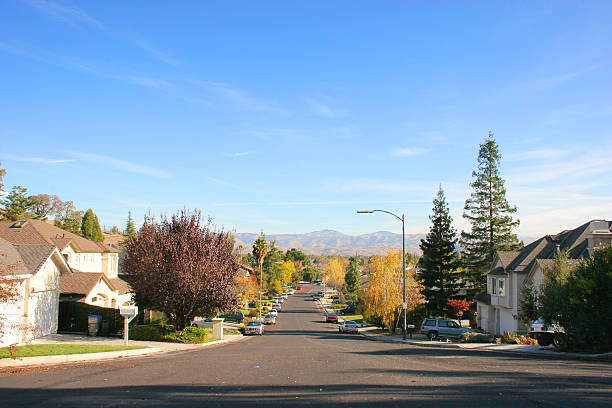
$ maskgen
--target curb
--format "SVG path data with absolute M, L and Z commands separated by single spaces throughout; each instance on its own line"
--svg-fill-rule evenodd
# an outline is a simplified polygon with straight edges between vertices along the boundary
M 491 347 L 484 347 L 493 345 L 488 343 L 483 343 L 482 346 L 464 347 L 459 344 L 453 343 L 423 343 L 418 341 L 382 338 L 384 335 L 379 336 L 360 333 L 358 334 L 373 341 L 379 341 L 389 343 L 414 345 L 423 347 L 455 349 L 469 350 L 484 351 L 502 353 L 519 353 L 540 356 L 545 356 L 572 359 L 606 361 L 612 361 L 612 352 L 597 354 L 586 354 L 550 351 L 549 350 L 535 351 L 515 349 L 511 350 L 498 349 Z
M 151 354 L 158 352 L 162 352 L 163 350 L 159 348 L 146 348 L 142 349 L 127 350 L 96 353 L 77 354 L 63 355 L 28 357 L 13 359 L 4 359 L 0 360 L 0 368 L 49 365 L 76 362 L 111 359 L 115 358 L 139 356 Z

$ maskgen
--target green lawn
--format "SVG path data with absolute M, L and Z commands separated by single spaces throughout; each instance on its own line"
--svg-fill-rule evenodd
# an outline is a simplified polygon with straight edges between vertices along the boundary
M 14 348 L 15 352 L 14 357 L 22 357 L 45 356 L 60 355 L 77 354 L 94 353 L 125 350 L 142 349 L 148 347 L 138 346 L 90 345 L 68 344 L 41 344 L 39 345 L 34 345 L 18 346 Z M 0 351 L 0 358 L 11 358 L 11 354 L 7 348 L 2 348 Z
M 332 306 L 332 309 L 335 310 L 339 310 L 344 308 L 348 305 L 344 304 L 336 304 Z
M 351 320 L 356 322 L 357 323 L 364 323 L 363 318 L 364 317 L 360 314 L 357 314 L 353 315 L 344 315 L 343 314 L 342 319 L 346 321 Z

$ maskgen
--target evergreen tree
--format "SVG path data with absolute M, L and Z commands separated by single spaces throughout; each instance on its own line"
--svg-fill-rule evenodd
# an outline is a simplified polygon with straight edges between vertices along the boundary
M 356 257 L 350 257 L 348 266 L 345 277 L 345 284 L 343 287 L 343 292 L 346 298 L 353 303 L 357 303 L 358 299 L 359 292 L 361 288 L 361 277 L 357 259 Z
M 127 239 L 132 239 L 135 235 L 136 234 L 135 225 L 131 215 L 131 211 L 129 211 L 128 214 L 128 218 L 126 226 L 125 233 Z
M 91 240 L 95 242 L 101 242 L 104 240 L 97 217 L 90 208 L 86 212 L 82 219 L 81 228 L 81 235 L 85 238 Z
M 5 210 L 4 219 L 8 221 L 24 220 L 30 218 L 39 218 L 31 211 L 36 202 L 36 200 L 31 196 L 27 194 L 27 189 L 20 186 L 14 186 L 11 191 L 6 197 L 4 204 Z
M 423 253 L 418 263 L 419 269 L 418 277 L 424 286 L 423 295 L 427 301 L 426 308 L 430 316 L 439 316 L 443 314 L 447 301 L 457 295 L 459 275 L 457 271 L 458 265 L 458 259 L 455 247 L 457 240 L 456 231 L 452 226 L 452 217 L 450 216 L 444 193 L 440 185 L 436 198 L 433 201 L 433 214 L 429 217 L 432 223 L 430 230 L 425 239 L 421 240 L 420 247 Z
M 488 138 L 480 146 L 478 157 L 478 170 L 472 173 L 474 180 L 470 185 L 473 190 L 470 198 L 466 200 L 463 216 L 472 224 L 470 232 L 462 231 L 460 244 L 464 249 L 464 261 L 468 271 L 468 275 L 471 292 L 476 293 L 483 290 L 486 285 L 486 269 L 491 263 L 496 252 L 500 250 L 512 250 L 519 249 L 522 245 L 513 231 L 519 224 L 519 219 L 513 219 L 512 215 L 517 211 L 516 207 L 510 207 L 505 197 L 506 193 L 503 180 L 500 175 L 499 168 L 501 157 L 492 132 L 489 132 Z

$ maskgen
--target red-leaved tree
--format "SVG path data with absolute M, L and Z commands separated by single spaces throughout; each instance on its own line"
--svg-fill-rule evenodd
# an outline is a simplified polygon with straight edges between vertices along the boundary
M 197 210 L 192 213 L 184 210 L 170 218 L 162 217 L 161 222 L 146 223 L 127 245 L 127 255 L 123 262 L 124 271 L 135 295 L 135 301 L 140 307 L 164 311 L 177 331 L 183 330 L 195 316 L 212 314 L 219 310 L 227 310 L 236 306 L 237 302 L 234 286 L 239 267 L 233 252 L 233 243 L 229 239 L 229 233 L 212 231 L 210 220 L 205 226 L 201 222 L 201 214 Z
M 459 318 L 459 317 L 464 314 L 462 313 L 470 309 L 471 303 L 471 302 L 460 300 L 454 300 L 450 299 L 452 300 L 447 300 L 447 308 L 452 316 Z

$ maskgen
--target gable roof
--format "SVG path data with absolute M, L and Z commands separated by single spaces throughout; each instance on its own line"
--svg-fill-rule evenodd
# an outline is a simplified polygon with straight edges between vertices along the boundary
M 569 259 L 577 260 L 581 259 L 588 254 L 588 242 L 587 238 L 595 231 L 594 228 L 603 228 L 603 231 L 598 231 L 595 233 L 611 233 L 612 221 L 592 220 L 572 230 L 565 230 L 555 235 L 547 235 L 535 241 L 518 251 L 506 252 L 508 251 L 498 251 L 497 256 L 501 259 L 506 271 L 521 272 L 530 272 L 537 261 L 544 267 L 548 266 L 547 261 L 552 261 L 558 251 L 567 251 Z M 515 254 L 513 259 L 506 266 L 505 262 L 514 256 L 511 254 Z M 495 269 L 488 272 L 493 273 Z
M 117 291 L 118 289 L 119 295 L 121 295 L 133 292 L 132 291 L 131 287 L 128 282 L 120 278 L 112 278 L 108 280 L 112 283 L 112 284 Z
M 29 245 L 50 245 L 57 246 L 61 252 L 71 243 L 75 245 L 79 252 L 95 253 L 112 252 L 118 252 L 103 244 L 94 242 L 40 220 L 25 220 L 23 221 L 4 221 L 0 222 L 0 237 L 14 244 Z
M 62 276 L 60 279 L 60 294 L 73 294 L 86 295 L 90 293 L 91 291 L 101 280 L 105 282 L 108 287 L 112 290 L 116 290 L 116 289 L 109 280 L 109 279 L 105 277 L 103 273 L 81 272 L 82 271 L 73 270 L 73 275 Z
M 61 272 L 72 271 L 55 246 L 49 245 L 19 245 L 13 244 L 6 240 L 0 238 L 0 275 L 6 276 L 9 275 L 19 275 L 36 274 L 49 258 L 55 255 L 55 260 Z

